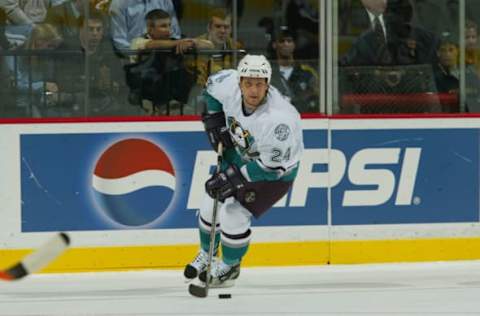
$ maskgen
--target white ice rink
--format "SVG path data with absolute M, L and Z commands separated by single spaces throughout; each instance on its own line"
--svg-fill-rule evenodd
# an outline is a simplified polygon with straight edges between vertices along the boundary
M 452 262 L 409 264 L 330 266 L 283 268 L 243 268 L 235 288 L 211 290 L 208 298 L 203 299 L 192 297 L 188 294 L 181 270 L 103 273 L 51 274 L 35 275 L 16 283 L 6 282 L 0 283 L 0 315 L 480 315 L 480 261 L 467 262 Z M 232 299 L 218 299 L 218 293 L 232 293 Z

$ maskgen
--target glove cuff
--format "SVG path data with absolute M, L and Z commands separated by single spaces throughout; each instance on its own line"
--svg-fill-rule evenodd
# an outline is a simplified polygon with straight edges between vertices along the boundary
M 242 174 L 238 167 L 234 165 L 230 165 L 224 172 L 228 179 L 236 190 L 236 191 L 240 190 L 244 188 L 247 181 Z

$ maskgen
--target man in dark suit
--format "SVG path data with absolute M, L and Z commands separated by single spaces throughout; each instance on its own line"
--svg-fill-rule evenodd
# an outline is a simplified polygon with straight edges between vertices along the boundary
M 339 19 L 340 22 L 339 27 L 339 32 L 341 35 L 354 36 L 358 36 L 364 32 L 374 28 L 374 17 L 378 16 L 384 30 L 385 30 L 385 27 L 383 14 L 386 8 L 387 0 L 348 0 L 340 2 Z
M 424 64 L 436 64 L 437 59 L 436 50 L 438 46 L 438 40 L 434 34 L 424 29 L 411 24 L 413 13 L 413 9 L 409 0 L 388 0 L 386 9 L 384 14 L 385 28 L 385 38 L 382 38 L 382 31 L 379 26 L 369 30 L 361 35 L 355 42 L 352 47 L 340 61 L 340 65 L 350 66 L 401 65 Z
M 365 9 L 366 16 L 368 19 L 368 23 L 369 29 L 374 30 L 378 27 L 383 31 L 385 38 L 386 36 L 386 32 L 385 19 L 384 15 L 387 5 L 387 0 L 360 0 Z

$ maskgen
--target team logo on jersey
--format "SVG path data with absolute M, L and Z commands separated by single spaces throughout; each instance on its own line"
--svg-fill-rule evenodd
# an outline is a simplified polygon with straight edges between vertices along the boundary
M 164 150 L 149 140 L 134 138 L 119 141 L 105 149 L 97 160 L 92 178 L 92 186 L 95 198 L 102 212 L 110 219 L 117 223 L 128 226 L 140 226 L 148 224 L 154 221 L 167 211 L 173 198 L 176 182 L 175 170 L 170 159 Z
M 290 132 L 290 128 L 285 124 L 280 124 L 275 128 L 274 133 L 276 138 L 280 141 L 285 141 L 289 136 Z
M 255 143 L 255 139 L 248 130 L 244 129 L 238 121 L 233 117 L 227 117 L 227 121 L 229 128 L 230 134 L 234 143 L 241 154 L 247 155 L 251 157 L 255 157 L 259 154 L 253 150 L 253 144 Z

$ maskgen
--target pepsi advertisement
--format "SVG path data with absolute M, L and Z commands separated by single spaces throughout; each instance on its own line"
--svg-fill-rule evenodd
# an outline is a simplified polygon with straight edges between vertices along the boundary
M 204 183 L 215 168 L 216 157 L 203 131 L 186 132 L 108 133 L 62 134 L 20 134 L 21 180 L 21 222 L 22 232 L 69 231 L 85 231 L 127 229 L 187 228 L 197 227 L 198 219 L 196 214 L 204 195 Z M 298 206 L 291 206 L 289 194 L 259 220 L 254 220 L 254 225 L 264 226 L 279 225 L 327 225 L 327 209 L 326 188 L 319 199 L 311 199 Z M 326 148 L 326 131 L 310 131 L 311 137 L 316 139 L 316 146 Z M 206 160 L 201 157 L 211 157 Z
M 204 193 L 204 183 L 215 168 L 216 158 L 203 131 L 177 131 L 172 132 L 47 134 L 24 134 L 20 136 L 21 170 L 21 210 L 22 232 L 67 231 L 85 231 L 131 229 L 197 228 L 196 210 L 200 207 Z M 297 178 L 290 192 L 259 220 L 252 219 L 253 226 L 326 225 L 343 225 L 443 223 L 479 222 L 479 129 L 453 129 L 438 129 L 331 130 L 331 149 L 327 142 L 328 131 L 324 129 L 304 129 L 305 149 Z
M 332 133 L 332 144 L 333 150 L 344 156 L 348 164 L 337 173 L 343 172 L 343 176 L 333 180 L 338 182 L 332 189 L 332 225 L 387 224 L 479 222 L 479 129 L 390 129 L 388 130 L 337 130 Z M 329 167 L 336 168 L 338 163 L 332 160 Z

